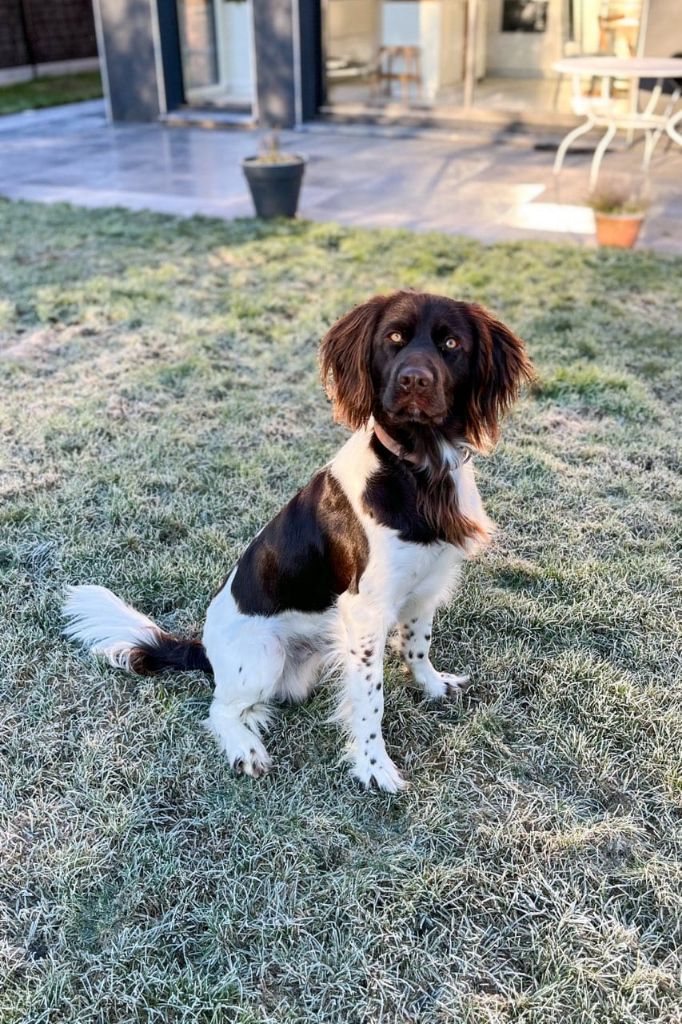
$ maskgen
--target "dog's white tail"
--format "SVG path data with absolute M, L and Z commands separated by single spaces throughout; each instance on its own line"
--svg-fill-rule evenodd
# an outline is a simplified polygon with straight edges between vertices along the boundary
M 141 675 L 153 674 L 164 670 L 187 671 L 197 670 L 212 675 L 212 668 L 200 640 L 175 637 L 158 627 L 153 621 L 122 601 L 108 589 L 94 585 L 70 587 L 63 614 L 69 621 L 64 630 L 65 635 L 84 644 L 92 653 L 103 655 L 113 665 Z
M 114 666 L 126 669 L 131 669 L 130 658 L 131 652 L 141 645 L 155 642 L 162 631 L 153 621 L 122 601 L 106 587 L 93 585 L 68 587 L 68 596 L 63 611 L 69 621 L 64 630 L 64 634 L 88 647 L 92 653 L 104 656 Z

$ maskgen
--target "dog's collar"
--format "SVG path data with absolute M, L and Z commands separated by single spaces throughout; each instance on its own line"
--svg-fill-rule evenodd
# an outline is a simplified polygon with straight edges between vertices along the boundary
M 394 455 L 400 459 L 408 461 L 416 464 L 417 460 L 412 454 L 408 452 L 393 438 L 378 423 L 374 422 L 373 427 L 374 435 L 381 444 L 384 447 Z
M 398 458 L 416 465 L 418 464 L 416 457 L 411 453 L 406 451 L 394 438 L 392 438 L 382 426 L 376 422 L 372 422 L 372 428 L 375 436 L 381 445 Z M 453 446 L 458 455 L 462 455 L 460 466 L 471 460 L 472 453 L 471 449 L 468 445 L 462 444 L 457 444 Z

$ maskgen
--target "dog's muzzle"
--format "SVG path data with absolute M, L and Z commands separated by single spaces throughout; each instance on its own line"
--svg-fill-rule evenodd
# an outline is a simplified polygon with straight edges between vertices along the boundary
M 438 421 L 446 414 L 446 405 L 442 380 L 437 368 L 426 358 L 413 356 L 407 358 L 394 367 L 384 398 L 384 406 L 386 411 L 397 418 L 421 421 Z

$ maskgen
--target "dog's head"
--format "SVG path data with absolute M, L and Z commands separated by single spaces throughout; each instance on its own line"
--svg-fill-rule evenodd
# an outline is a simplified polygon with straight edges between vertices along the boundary
M 373 298 L 342 317 L 323 339 L 321 351 L 322 376 L 335 405 L 335 417 L 356 430 L 372 416 L 390 433 L 401 440 L 424 433 L 439 434 L 449 440 L 463 440 L 480 449 L 498 438 L 500 417 L 514 399 L 523 380 L 531 377 L 533 371 L 522 340 L 482 307 L 436 295 L 403 291 Z

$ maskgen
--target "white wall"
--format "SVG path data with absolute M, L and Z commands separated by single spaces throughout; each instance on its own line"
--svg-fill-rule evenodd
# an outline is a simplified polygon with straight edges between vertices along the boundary
M 253 68 L 252 18 L 251 3 L 219 0 L 217 12 L 219 20 L 220 84 L 226 95 L 234 100 L 252 102 L 255 91 L 255 82 Z
M 649 10 L 647 28 L 644 43 L 644 54 L 650 56 L 663 56 L 668 57 L 678 52 L 682 52 L 682 0 L 649 0 Z
M 380 42 L 381 6 L 380 0 L 328 0 L 325 9 L 325 50 L 328 57 L 346 58 L 360 62 L 370 62 L 375 58 Z
M 382 44 L 389 46 L 419 46 L 421 66 L 423 97 L 433 100 L 440 90 L 461 82 L 463 75 L 464 54 L 465 0 L 399 0 L 384 0 L 382 11 Z
M 563 56 L 563 41 L 565 37 L 565 23 L 567 15 L 565 0 L 549 0 L 547 26 L 545 33 L 501 32 L 503 0 L 487 0 L 487 34 L 487 73 L 514 77 L 543 77 L 552 75 L 552 63 Z

